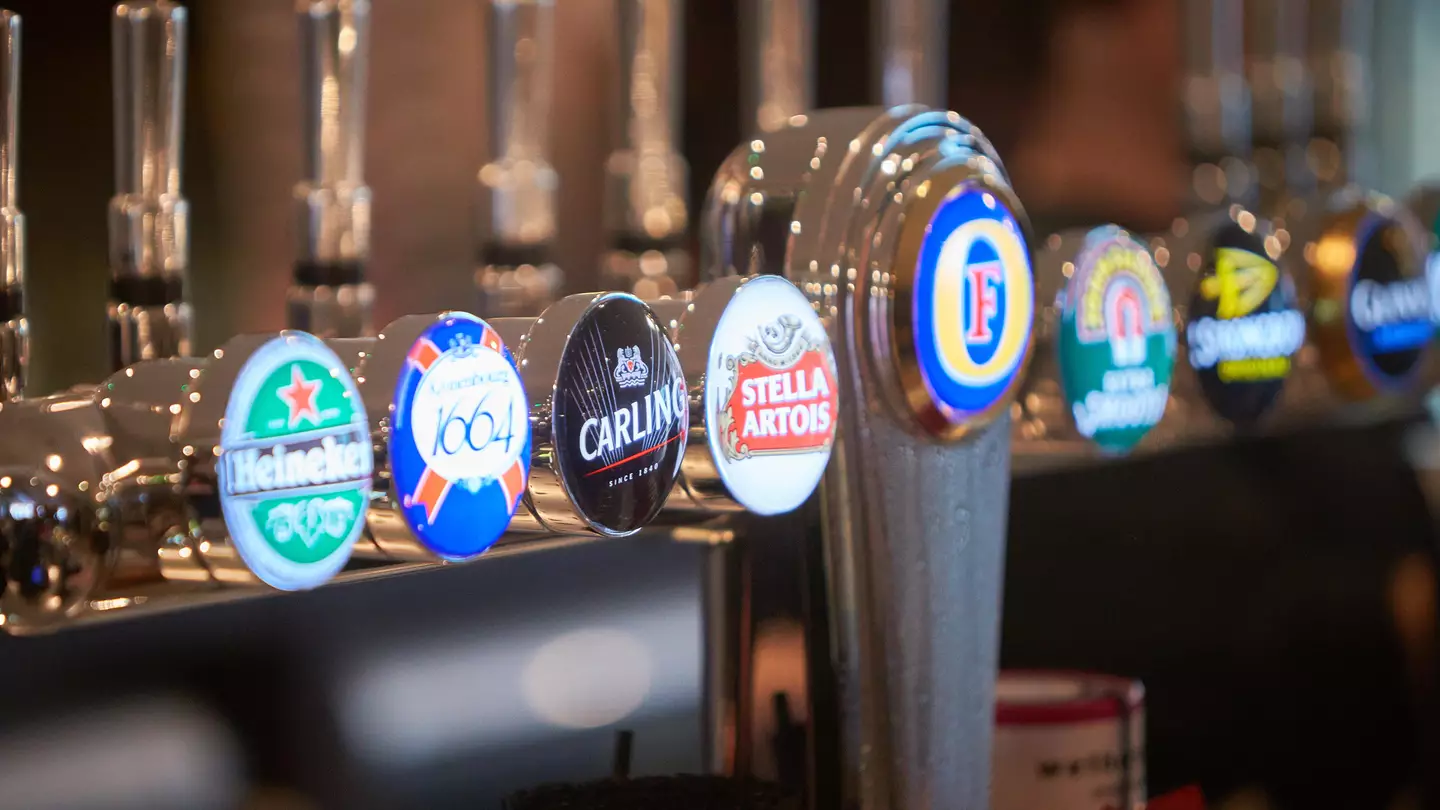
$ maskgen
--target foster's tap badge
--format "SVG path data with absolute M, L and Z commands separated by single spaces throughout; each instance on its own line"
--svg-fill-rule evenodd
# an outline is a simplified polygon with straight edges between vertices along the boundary
M 286 332 L 265 343 L 246 360 L 236 379 L 224 412 L 217 472 L 220 502 L 229 532 L 242 559 L 258 578 L 279 590 L 301 590 L 321 585 L 341 570 L 362 530 L 372 485 L 373 453 L 365 410 L 353 381 L 339 357 L 316 338 L 300 332 Z
M 1185 335 L 1188 359 L 1198 376 L 1202 393 L 1215 412 L 1236 425 L 1249 426 L 1259 421 L 1275 404 L 1293 367 L 1295 355 L 1304 345 L 1306 330 L 1304 315 L 1298 310 L 1293 279 L 1267 250 L 1267 239 L 1229 220 L 1217 229 L 1191 301 Z
M 688 435 L 689 417 L 686 384 L 676 353 L 667 333 L 650 308 L 632 295 L 616 293 L 598 296 L 580 318 L 566 341 L 555 386 L 552 416 L 556 464 L 564 487 L 577 513 L 593 530 L 608 536 L 623 536 L 637 531 L 655 518 L 675 484 Z
M 826 330 L 807 299 L 792 283 L 778 276 L 758 276 L 741 284 L 720 318 L 709 347 L 709 368 L 705 376 L 705 408 L 708 443 L 719 474 L 734 499 L 749 511 L 767 516 L 788 512 L 800 506 L 816 488 L 828 462 L 835 435 L 838 412 L 835 362 Z
M 1060 299 L 1061 325 L 1058 346 L 1060 374 L 1066 400 L 1078 431 L 1106 451 L 1120 453 L 1130 450 L 1164 415 L 1177 345 L 1169 292 L 1147 248 L 1119 227 L 1110 226 L 1094 229 L 1086 238 Z
M 429 326 L 410 348 L 396 387 L 389 443 L 389 457 L 396 496 L 408 527 L 434 554 L 454 561 L 483 553 L 503 534 L 525 491 L 531 447 L 528 403 L 512 356 L 493 328 L 471 315 L 455 313 Z
M 921 243 L 913 284 L 911 328 L 914 354 L 924 386 L 939 412 L 952 427 L 1001 411 L 1014 390 L 1029 355 L 1034 309 L 1033 273 L 1027 243 L 1017 218 L 997 195 L 979 186 L 962 184 L 955 186 L 933 212 Z

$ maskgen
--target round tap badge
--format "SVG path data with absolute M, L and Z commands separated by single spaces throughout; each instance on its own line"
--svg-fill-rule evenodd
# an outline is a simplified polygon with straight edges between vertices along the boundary
M 505 530 L 526 489 L 531 443 L 528 404 L 512 357 L 495 331 L 477 318 L 457 313 L 430 326 L 410 348 L 396 388 L 391 428 L 389 457 L 395 491 L 408 526 L 426 546 L 442 558 L 458 560 L 484 552 Z
M 1058 349 L 1062 385 L 1078 431 L 1106 451 L 1127 452 L 1162 418 L 1167 403 L 1176 347 L 1176 337 L 1169 293 L 1148 250 L 1123 230 L 1114 226 L 1095 229 L 1088 235 L 1075 264 L 1075 269 L 1061 295 L 1061 325 Z
M 354 384 L 342 361 L 316 337 L 291 331 L 266 343 L 246 361 L 235 382 L 225 413 L 218 470 L 221 504 L 231 537 L 244 562 L 263 581 L 280 590 L 308 589 L 322 584 L 343 568 L 363 527 L 372 484 L 373 456 L 366 415 Z
M 991 410 L 1007 395 L 1025 364 L 1029 351 L 1034 305 L 1033 275 L 1027 246 L 1017 219 L 995 195 L 974 186 L 960 185 L 936 208 L 921 245 L 913 298 L 914 345 L 919 369 L 933 400 L 952 423 L 960 423 Z
M 1371 212 L 1362 219 L 1356 233 L 1356 252 L 1347 295 L 1346 324 L 1352 349 L 1366 376 L 1380 390 L 1393 390 L 1404 388 L 1419 369 L 1426 348 L 1434 336 L 1429 282 L 1413 257 L 1409 236 L 1399 221 Z
M 1228 222 L 1217 231 L 1213 243 L 1213 253 L 1201 275 L 1190 306 L 1186 337 L 1189 362 L 1197 373 L 1203 394 L 1217 414 L 1238 425 L 1251 425 L 1260 419 L 1276 401 L 1293 366 L 1293 358 L 1305 341 L 1305 318 L 1297 308 L 1293 279 L 1267 255 L 1262 237 Z
M 778 276 L 760 276 L 743 283 L 722 315 L 711 342 L 705 388 L 707 433 L 710 451 L 722 479 L 735 500 L 751 512 L 767 516 L 788 512 L 803 504 L 817 486 L 830 457 L 838 414 L 835 362 L 825 329 L 805 296 L 790 282 Z
M 564 486 L 580 517 L 599 533 L 620 537 L 638 530 L 655 518 L 675 483 L 687 438 L 689 421 L 686 385 L 677 356 L 665 330 L 649 307 L 631 295 L 615 293 L 598 297 L 572 330 L 563 352 L 555 389 L 552 419 L 556 461 Z

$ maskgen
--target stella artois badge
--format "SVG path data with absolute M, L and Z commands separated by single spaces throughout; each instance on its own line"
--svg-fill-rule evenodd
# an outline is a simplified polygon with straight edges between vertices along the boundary
M 1058 357 L 1065 396 L 1078 431 L 1108 452 L 1127 453 L 1162 418 L 1168 399 L 1176 348 L 1176 335 L 1168 290 L 1147 248 L 1122 229 L 1107 225 L 1088 234 L 1060 298 L 1061 323 Z
M 710 346 L 710 362 L 705 384 L 707 436 L 719 474 L 735 499 L 749 511 L 764 515 L 787 513 L 802 504 L 816 488 L 830 457 L 838 418 L 838 392 L 834 357 L 826 331 L 806 297 L 790 282 L 777 276 L 759 276 L 741 285 L 720 319 Z
M 469 315 L 455 313 L 429 326 L 410 348 L 396 388 L 390 434 L 389 457 L 397 499 L 410 530 L 438 557 L 455 560 L 472 557 L 488 549 L 504 532 L 526 489 L 531 448 L 528 403 L 512 356 L 495 331 L 486 323 Z

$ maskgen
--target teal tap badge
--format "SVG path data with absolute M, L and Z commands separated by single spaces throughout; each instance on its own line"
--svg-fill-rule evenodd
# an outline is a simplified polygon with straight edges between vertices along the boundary
M 356 388 L 341 359 L 318 339 L 305 333 L 288 332 L 265 344 L 247 360 L 237 377 L 226 408 L 218 462 L 220 501 L 230 536 L 242 559 L 259 579 L 280 590 L 312 589 L 330 579 L 344 566 L 363 527 L 372 484 L 373 454 L 366 415 Z
M 1107 226 L 1090 231 L 1075 262 L 1074 271 L 1060 294 L 1061 319 L 1058 348 L 1060 374 L 1065 397 L 1078 432 L 1110 453 L 1127 453 L 1162 418 L 1168 398 L 1177 340 L 1168 290 L 1147 248 L 1119 227 Z

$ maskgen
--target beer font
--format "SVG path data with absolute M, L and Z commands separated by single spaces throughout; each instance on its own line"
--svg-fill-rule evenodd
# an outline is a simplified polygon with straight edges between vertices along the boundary
M 17 179 L 21 35 L 21 17 L 13 12 L 0 9 L 0 270 L 3 274 L 3 295 L 0 299 L 0 402 L 12 401 L 24 395 L 29 361 L 29 324 L 26 316 L 24 282 L 25 270 L 25 218 L 18 206 Z

